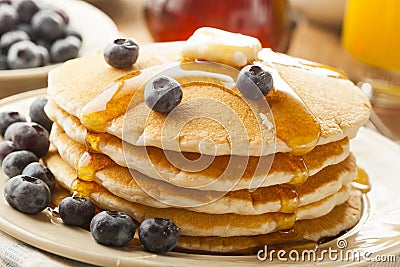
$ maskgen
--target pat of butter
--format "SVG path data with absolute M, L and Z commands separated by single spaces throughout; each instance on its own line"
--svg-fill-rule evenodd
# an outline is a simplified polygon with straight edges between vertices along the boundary
M 235 67 L 242 67 L 254 61 L 262 47 L 260 41 L 256 38 L 236 33 L 233 33 L 218 29 L 208 27 L 204 27 L 196 30 L 192 36 L 187 40 L 186 45 L 182 52 L 182 56 L 186 58 L 193 59 L 203 60 L 221 63 Z

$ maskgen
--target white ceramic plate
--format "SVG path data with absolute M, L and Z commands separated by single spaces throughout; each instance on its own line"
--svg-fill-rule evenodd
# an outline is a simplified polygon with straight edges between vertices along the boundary
M 93 6 L 85 2 L 76 0 L 58 0 L 57 2 L 49 0 L 40 0 L 44 4 L 48 4 L 64 10 L 70 16 L 70 26 L 82 34 L 83 40 L 82 46 L 80 52 L 80 56 L 86 55 L 97 51 L 103 48 L 109 42 L 115 38 L 119 34 L 116 26 L 112 20 L 105 14 L 101 11 Z M 18 93 L 30 89 L 42 88 L 47 86 L 47 73 L 59 64 L 55 64 L 37 68 L 14 70 L 4 70 L 0 71 L 0 98 Z
M 390 260 L 389 256 L 400 254 L 400 182 L 399 178 L 400 168 L 400 146 L 373 131 L 363 128 L 352 142 L 352 149 L 356 156 L 360 167 L 364 168 L 370 175 L 372 190 L 363 198 L 364 206 L 362 219 L 356 226 L 340 238 L 343 249 L 339 249 L 337 254 L 338 260 L 334 261 L 330 260 L 326 254 L 324 260 L 313 262 L 282 262 L 277 260 L 260 263 L 277 266 L 290 264 L 297 265 L 315 265 L 332 266 L 361 265 L 372 264 L 367 261 L 384 257 Z M 114 248 L 99 245 L 92 239 L 90 233 L 82 229 L 65 226 L 44 212 L 34 216 L 25 215 L 11 208 L 5 201 L 1 193 L 0 200 L 0 226 L 3 231 L 31 245 L 52 253 L 69 258 L 92 264 L 110 266 L 245 266 L 260 264 L 256 256 L 219 256 L 197 255 L 182 253 L 168 253 L 164 255 L 156 255 L 143 251 L 140 247 Z M 0 111 L 11 110 L 26 111 L 33 99 L 44 94 L 45 90 L 38 90 L 17 95 L 0 101 Z M 338 249 L 337 240 L 333 240 L 320 246 L 320 249 Z M 346 258 L 342 255 L 355 255 L 348 252 L 360 253 L 360 260 L 339 260 Z M 2 192 L 7 178 L 1 173 L 0 182 L 0 191 Z M 341 257 L 339 252 L 343 252 Z

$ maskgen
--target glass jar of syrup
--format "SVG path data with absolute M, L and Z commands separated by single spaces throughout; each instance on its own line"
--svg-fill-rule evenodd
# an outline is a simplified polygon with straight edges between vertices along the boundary
M 197 28 L 207 26 L 244 34 L 258 38 L 264 47 L 269 47 L 277 51 L 285 51 L 287 47 L 290 25 L 287 12 L 288 8 L 287 4 L 285 0 L 146 0 L 145 5 L 145 15 L 147 24 L 150 32 L 154 40 L 159 42 L 168 41 L 185 40 L 192 35 Z

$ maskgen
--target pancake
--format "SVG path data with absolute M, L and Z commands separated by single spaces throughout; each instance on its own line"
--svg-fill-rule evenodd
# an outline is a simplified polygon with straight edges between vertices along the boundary
M 105 156 L 86 152 L 86 146 L 74 141 L 65 134 L 58 125 L 54 123 L 51 137 L 52 143 L 58 150 L 61 156 L 75 169 L 82 180 L 95 181 L 111 192 L 127 200 L 155 207 L 181 206 L 191 210 L 209 213 L 235 213 L 245 215 L 272 212 L 292 212 L 295 208 L 318 201 L 335 193 L 343 186 L 352 181 L 357 176 L 357 168 L 354 157 L 350 155 L 347 159 L 338 164 L 329 166 L 310 177 L 301 185 L 297 187 L 293 187 L 289 185 L 278 185 L 266 187 L 261 187 L 252 192 L 245 189 L 227 192 L 203 191 L 178 187 L 168 183 L 152 179 L 136 171 L 127 169 L 116 164 L 109 158 Z M 79 166 L 82 156 L 92 159 L 92 164 L 86 164 L 83 170 Z M 306 214 L 302 215 L 312 217 L 318 214 L 306 210 Z M 293 189 L 296 188 L 297 194 Z M 334 200 L 333 204 L 338 203 Z
M 282 249 L 289 249 L 296 245 L 296 241 L 300 246 L 309 241 L 317 242 L 324 238 L 337 236 L 342 232 L 355 226 L 360 219 L 362 209 L 361 194 L 360 190 L 352 189 L 350 198 L 343 204 L 336 207 L 327 215 L 315 219 L 296 221 L 291 231 L 282 231 L 274 232 L 269 234 L 252 236 L 224 237 L 203 237 L 181 236 L 177 248 L 185 251 L 203 253 L 213 253 L 255 254 L 266 245 L 274 247 L 274 245 Z
M 185 65 L 181 65 L 179 51 L 184 48 L 185 42 L 154 44 L 142 46 L 138 61 L 133 67 L 122 70 L 117 70 L 107 65 L 101 53 L 69 61 L 49 73 L 49 82 L 48 93 L 58 106 L 70 114 L 79 118 L 90 131 L 107 132 L 136 146 L 154 146 L 164 149 L 215 155 L 250 155 L 255 156 L 272 154 L 276 152 L 293 152 L 304 154 L 317 145 L 325 144 L 354 136 L 360 126 L 366 122 L 369 116 L 370 103 L 358 88 L 345 77 L 333 77 L 319 72 L 321 65 L 299 64 L 306 67 L 292 66 L 284 61 L 280 62 L 269 62 L 267 57 L 257 62 L 270 70 L 274 78 L 276 91 L 265 98 L 274 110 L 276 98 L 287 100 L 288 105 L 283 107 L 287 115 L 280 119 L 285 112 L 273 112 L 274 119 L 268 110 L 258 104 L 245 100 L 236 88 L 221 87 L 219 78 L 212 77 L 212 82 L 183 83 L 184 96 L 181 104 L 168 115 L 152 112 L 143 101 L 143 86 L 148 79 L 160 73 L 166 73 L 170 70 L 188 71 Z M 233 69 L 226 67 L 223 72 L 228 82 L 234 82 Z M 210 63 L 192 63 L 205 64 L 212 70 L 204 71 L 208 75 L 216 71 L 216 67 Z M 316 124 L 319 132 L 310 135 L 310 124 Z M 286 95 L 287 87 L 291 93 Z M 297 137 L 294 143 L 291 137 Z
M 336 164 L 344 160 L 349 154 L 349 143 L 347 139 L 324 145 L 318 146 L 310 152 L 300 158 L 285 153 L 281 153 L 261 159 L 257 157 L 239 157 L 219 156 L 214 158 L 206 159 L 207 156 L 202 155 L 202 160 L 212 162 L 208 167 L 195 172 L 183 170 L 170 162 L 170 159 L 178 157 L 172 152 L 168 152 L 168 159 L 163 150 L 152 147 L 143 148 L 124 143 L 119 139 L 109 134 L 100 134 L 88 133 L 85 127 L 80 124 L 79 120 L 56 106 L 51 99 L 45 108 L 49 117 L 56 122 L 51 133 L 51 140 L 55 143 L 63 131 L 72 139 L 83 144 L 90 143 L 93 150 L 107 155 L 118 164 L 125 167 L 129 165 L 130 169 L 138 171 L 152 178 L 168 182 L 177 186 L 205 190 L 225 191 L 230 190 L 235 183 L 234 190 L 248 189 L 255 185 L 262 187 L 285 183 L 298 179 L 302 179 L 302 173 L 307 170 L 309 177 L 327 166 Z M 186 158 L 193 159 L 198 158 L 197 154 L 185 153 Z M 247 165 L 229 165 L 230 161 L 234 162 L 247 163 Z M 227 174 L 235 174 L 231 177 L 227 177 Z M 63 125 L 63 129 L 56 125 Z M 229 167 L 229 172 L 225 171 Z
M 91 198 L 98 207 L 108 210 L 118 210 L 126 212 L 136 220 L 140 222 L 149 217 L 157 217 L 168 218 L 175 222 L 180 229 L 181 235 L 194 236 L 217 236 L 221 237 L 244 236 L 255 236 L 269 233 L 284 229 L 288 229 L 292 227 L 295 222 L 294 214 L 274 213 L 270 213 L 252 216 L 248 215 L 223 214 L 219 215 L 193 212 L 181 209 L 173 208 L 166 208 L 162 209 L 150 207 L 128 201 L 114 195 L 98 184 L 93 182 L 80 182 L 80 193 L 84 192 L 86 196 Z M 67 163 L 63 161 L 56 151 L 52 151 L 46 157 L 46 163 L 55 175 L 58 183 L 69 191 L 76 180 L 76 171 Z

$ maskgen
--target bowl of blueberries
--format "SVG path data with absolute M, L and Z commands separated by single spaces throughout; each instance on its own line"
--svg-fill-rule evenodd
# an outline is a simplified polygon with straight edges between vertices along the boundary
M 60 0 L 56 2 L 49 0 L 0 0 L 0 98 L 28 90 L 47 87 L 47 75 L 50 70 L 68 60 L 99 51 L 107 44 L 109 40 L 118 36 L 118 29 L 112 20 L 105 14 L 91 5 L 83 1 L 71 0 Z

